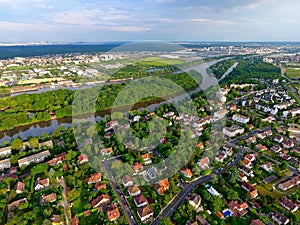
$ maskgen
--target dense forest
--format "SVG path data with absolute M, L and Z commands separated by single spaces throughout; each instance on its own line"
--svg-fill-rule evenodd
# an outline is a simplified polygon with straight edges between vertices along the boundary
M 252 58 L 240 61 L 237 67 L 221 81 L 221 84 L 233 84 L 231 83 L 240 84 L 249 83 L 260 84 L 260 79 L 269 80 L 273 80 L 279 78 L 280 78 L 280 69 L 273 65 L 269 63 L 264 62 L 259 58 Z
M 236 61 L 237 60 L 231 59 L 227 60 L 221 61 L 213 65 L 209 68 L 214 75 L 215 75 L 217 79 L 220 79 L 225 72 L 231 67 L 233 66 Z

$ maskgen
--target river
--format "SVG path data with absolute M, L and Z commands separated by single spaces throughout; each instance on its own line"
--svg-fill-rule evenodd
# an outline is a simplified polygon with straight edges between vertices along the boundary
M 36 123 L 17 127 L 10 130 L 0 132 L 0 143 L 9 142 L 15 138 L 20 137 L 25 140 L 31 137 L 37 137 L 43 135 L 43 134 L 48 135 L 52 133 L 61 126 L 67 128 L 72 127 L 72 117 L 67 117 L 59 119 L 54 119 L 50 121 Z M 221 59 L 215 60 L 208 62 L 182 70 L 186 72 L 190 70 L 194 70 L 202 74 L 202 80 L 201 85 L 197 88 L 187 93 L 190 95 L 206 89 L 213 85 L 218 85 L 218 82 L 214 75 L 208 73 L 207 70 L 209 67 L 220 61 L 228 59 L 228 58 Z M 139 110 L 146 109 L 149 111 L 154 111 L 158 106 L 167 102 L 177 102 L 186 98 L 186 93 L 179 95 L 175 97 L 170 98 L 166 101 L 164 101 L 157 103 L 146 104 L 141 103 Z M 110 114 L 110 110 L 106 110 L 96 114 L 95 120 L 99 122 L 105 118 Z M 232 71 L 233 67 L 231 67 L 228 71 L 224 74 L 225 76 Z M 92 115 L 89 119 L 94 120 Z M 47 90 L 42 90 L 39 92 Z

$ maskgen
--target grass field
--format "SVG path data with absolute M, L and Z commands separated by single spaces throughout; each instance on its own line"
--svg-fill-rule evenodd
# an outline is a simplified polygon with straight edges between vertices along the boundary
M 180 64 L 184 63 L 184 61 L 179 59 L 160 58 L 161 57 L 149 57 L 142 59 L 142 61 L 138 62 L 138 64 L 143 65 L 160 66 L 171 65 Z
M 283 197 L 283 194 L 282 194 L 276 190 L 273 190 L 272 185 L 268 184 L 262 184 L 257 186 L 256 185 L 257 191 L 258 189 L 259 194 L 263 196 L 270 195 L 277 199 L 280 199 L 278 198 Z
M 300 69 L 287 69 L 286 71 L 286 75 L 290 78 L 300 78 Z

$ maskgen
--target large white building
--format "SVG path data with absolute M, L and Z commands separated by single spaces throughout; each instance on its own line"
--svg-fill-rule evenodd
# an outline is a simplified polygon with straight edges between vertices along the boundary
M 48 157 L 52 155 L 50 153 L 47 149 L 47 151 L 44 151 L 28 157 L 23 158 L 19 160 L 18 161 L 19 167 L 23 166 L 27 166 L 31 163 L 39 163 L 43 161 Z
M 11 163 L 10 159 L 4 159 L 6 160 L 1 160 L 0 163 L 0 170 L 8 169 L 11 168 Z
M 245 129 L 237 125 L 232 125 L 231 127 L 227 127 L 223 128 L 223 133 L 224 135 L 229 137 L 233 137 L 239 134 L 243 134 L 245 130 L 243 130 Z
M 235 121 L 245 124 L 249 122 L 250 120 L 251 119 L 247 117 L 242 115 L 236 114 L 234 115 L 233 115 L 232 119 Z
M 0 148 L 0 157 L 3 157 L 11 155 L 12 150 L 11 147 L 12 146 L 7 146 L 9 147 Z

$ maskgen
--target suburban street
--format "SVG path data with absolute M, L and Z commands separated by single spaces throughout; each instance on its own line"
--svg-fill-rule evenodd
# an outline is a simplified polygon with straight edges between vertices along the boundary
M 131 225 L 136 225 L 138 224 L 135 219 L 132 213 L 130 207 L 129 209 L 129 204 L 127 200 L 118 183 L 116 182 L 110 169 L 109 163 L 110 161 L 120 157 L 120 156 L 118 157 L 110 158 L 110 159 L 102 161 L 104 169 L 106 170 L 108 177 L 113 188 L 115 193 L 116 193 L 118 200 L 124 212 L 128 222 Z

